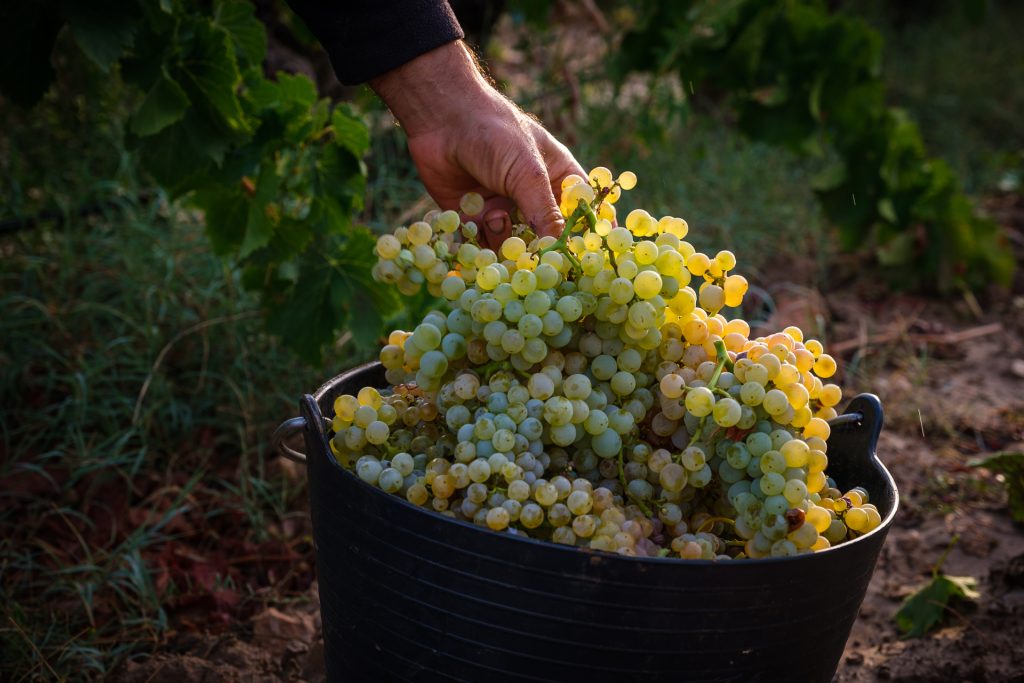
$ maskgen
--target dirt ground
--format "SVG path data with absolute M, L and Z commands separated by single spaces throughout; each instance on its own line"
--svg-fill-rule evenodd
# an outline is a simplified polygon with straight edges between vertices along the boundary
M 899 485 L 902 505 L 885 545 L 835 678 L 838 682 L 894 681 L 928 683 L 1024 682 L 1024 528 L 1009 518 L 1005 488 L 995 474 L 967 464 L 982 453 L 1024 449 L 1024 288 L 1020 276 L 1012 292 L 996 292 L 981 304 L 959 295 L 939 299 L 892 295 L 856 275 L 856 264 L 847 265 L 851 275 L 844 280 L 841 266 L 832 291 L 823 293 L 805 284 L 814 279 L 786 270 L 793 280 L 774 291 L 780 304 L 771 324 L 825 325 L 831 344 L 841 358 L 846 396 L 868 390 L 879 395 L 886 410 L 886 422 L 877 451 Z M 323 649 L 315 588 L 306 599 L 269 609 L 248 622 L 214 635 L 185 629 L 170 638 L 153 657 L 124 665 L 116 679 L 128 683 L 197 683 L 201 681 L 324 681 Z M 958 537 L 942 567 L 947 575 L 975 577 L 980 598 L 951 603 L 940 628 L 923 638 L 901 639 L 893 618 L 903 599 L 925 583 L 954 536 Z M 1010 210 L 1011 235 L 1019 254 L 1024 248 L 1017 217 L 1024 215 L 1024 202 L 1018 197 L 992 211 Z

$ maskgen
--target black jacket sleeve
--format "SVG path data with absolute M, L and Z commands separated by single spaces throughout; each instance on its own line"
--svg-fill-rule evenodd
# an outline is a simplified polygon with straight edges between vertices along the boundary
M 343 84 L 352 85 L 362 83 L 387 72 L 431 50 L 465 36 L 446 0 L 288 0 L 290 6 L 302 19 L 328 52 L 336 75 Z

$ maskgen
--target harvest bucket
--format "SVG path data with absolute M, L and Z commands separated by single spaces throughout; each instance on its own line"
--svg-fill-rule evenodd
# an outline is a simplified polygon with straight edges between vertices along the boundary
M 852 399 L 845 413 L 831 422 L 828 471 L 841 489 L 862 485 L 884 519 L 878 528 L 854 540 L 810 555 L 754 560 L 712 561 L 627 557 L 578 549 L 500 533 L 436 514 L 362 482 L 335 462 L 325 433 L 337 395 L 386 384 L 382 365 L 373 362 L 339 375 L 300 402 L 301 417 L 285 422 L 274 435 L 275 444 L 291 457 L 303 458 L 282 443 L 291 433 L 304 432 L 328 678 L 332 681 L 829 681 L 833 677 L 899 502 L 895 482 L 874 453 L 883 418 L 878 398 L 867 393 Z

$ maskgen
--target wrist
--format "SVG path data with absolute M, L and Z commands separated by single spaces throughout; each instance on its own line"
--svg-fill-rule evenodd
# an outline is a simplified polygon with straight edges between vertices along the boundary
M 401 124 L 409 137 L 416 137 L 451 124 L 454 106 L 456 112 L 478 104 L 470 104 L 479 98 L 500 97 L 480 73 L 474 58 L 460 41 L 455 41 L 425 53 L 405 64 L 370 81 L 369 85 L 386 104 Z

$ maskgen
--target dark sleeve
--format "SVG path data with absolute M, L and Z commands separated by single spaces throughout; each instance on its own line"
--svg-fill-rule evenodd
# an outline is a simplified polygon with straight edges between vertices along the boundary
M 446 0 L 288 0 L 289 5 L 302 19 L 328 52 L 337 78 L 345 85 L 360 84 L 385 73 L 431 50 L 464 37 L 463 31 Z

